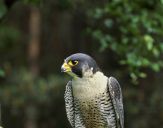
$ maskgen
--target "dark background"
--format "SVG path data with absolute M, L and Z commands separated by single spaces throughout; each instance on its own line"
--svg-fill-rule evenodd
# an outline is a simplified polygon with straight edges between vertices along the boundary
M 92 0 L 88 1 L 84 0 L 0 0 L 0 90 L 1 112 L 1 125 L 5 128 L 65 128 L 70 127 L 66 116 L 64 104 L 64 95 L 65 85 L 71 78 L 59 71 L 64 59 L 72 53 L 81 52 L 86 53 L 94 57 L 102 70 L 107 76 L 115 76 L 121 84 L 123 93 L 125 116 L 125 128 L 159 128 L 163 127 L 163 75 L 163 29 L 163 0 L 137 0 L 133 1 L 123 0 L 102 0 L 98 1 Z

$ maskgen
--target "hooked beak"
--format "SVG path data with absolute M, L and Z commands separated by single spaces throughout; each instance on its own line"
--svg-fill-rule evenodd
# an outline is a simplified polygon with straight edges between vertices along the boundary
M 61 72 L 71 72 L 71 68 L 65 61 L 61 67 Z

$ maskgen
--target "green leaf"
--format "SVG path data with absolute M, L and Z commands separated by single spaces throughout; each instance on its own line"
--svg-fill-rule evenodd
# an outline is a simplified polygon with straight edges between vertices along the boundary
M 0 70 L 0 77 L 4 77 L 5 76 L 5 72 L 1 69 Z
M 104 38 L 100 40 L 101 45 L 100 50 L 101 51 L 102 51 L 107 48 L 108 44 L 106 40 Z
M 126 60 L 120 60 L 120 62 L 118 62 L 122 65 L 125 65 L 126 64 Z
M 104 25 L 109 28 L 111 28 L 113 26 L 113 22 L 112 19 L 107 19 L 104 21 Z
M 150 35 L 145 35 L 144 38 L 146 45 L 148 50 L 152 50 L 153 46 L 154 40 Z
M 160 0 L 161 4 L 163 4 L 163 0 Z
M 130 75 L 131 78 L 133 83 L 136 84 L 138 83 L 137 79 L 138 81 L 138 77 L 133 71 Z
M 147 74 L 143 72 L 140 72 L 139 75 L 139 77 L 144 78 L 148 77 L 147 76 Z
M 160 52 L 157 48 L 153 48 L 152 51 L 155 57 L 159 57 L 160 53 Z
M 103 14 L 103 10 L 99 8 L 97 8 L 95 9 L 94 18 L 97 19 L 101 18 Z
M 103 36 L 103 35 L 101 31 L 99 30 L 95 30 L 92 34 L 94 38 L 98 39 L 99 41 Z
M 142 58 L 141 62 L 142 60 L 142 63 L 143 66 L 148 66 L 150 63 L 148 59 L 146 58 Z
M 161 42 L 159 46 L 161 51 L 163 52 L 163 42 Z
M 153 70 L 156 72 L 160 71 L 160 65 L 156 63 L 152 63 L 154 64 L 151 64 Z

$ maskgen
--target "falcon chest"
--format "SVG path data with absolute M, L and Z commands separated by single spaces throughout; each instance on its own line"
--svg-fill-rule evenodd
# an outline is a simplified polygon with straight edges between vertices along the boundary
M 88 77 L 86 76 L 82 78 L 77 78 L 73 80 L 72 79 L 72 83 L 73 93 L 74 97 L 80 100 L 88 101 L 94 98 L 104 92 L 105 92 L 105 91 L 107 87 L 107 78 L 103 73 L 99 72 L 98 72 L 92 76 L 88 76 Z
M 77 106 L 80 108 L 78 108 L 80 112 L 86 128 L 103 128 L 106 126 L 106 122 L 101 119 L 103 119 L 100 111 L 100 100 L 106 96 L 107 84 L 107 77 L 102 74 L 104 73 L 98 72 L 91 77 L 87 77 L 76 79 L 72 81 L 72 85 L 73 91 L 74 101 L 76 105 L 77 108 Z

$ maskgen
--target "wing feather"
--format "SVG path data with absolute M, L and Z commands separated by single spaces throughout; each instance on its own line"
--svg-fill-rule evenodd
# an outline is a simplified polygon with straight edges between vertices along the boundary
M 108 88 L 113 104 L 114 109 L 116 113 L 116 117 L 118 121 L 117 120 L 118 124 L 119 122 L 120 128 L 124 128 L 124 113 L 123 106 L 122 93 L 120 85 L 117 80 L 113 77 L 109 77 L 108 82 Z
M 64 94 L 65 101 L 65 105 L 66 109 L 67 117 L 72 127 L 75 127 L 75 121 L 74 118 L 75 112 L 74 108 L 75 110 L 74 106 L 74 102 L 72 90 L 72 83 L 73 82 L 69 81 L 66 86 L 65 95 Z

